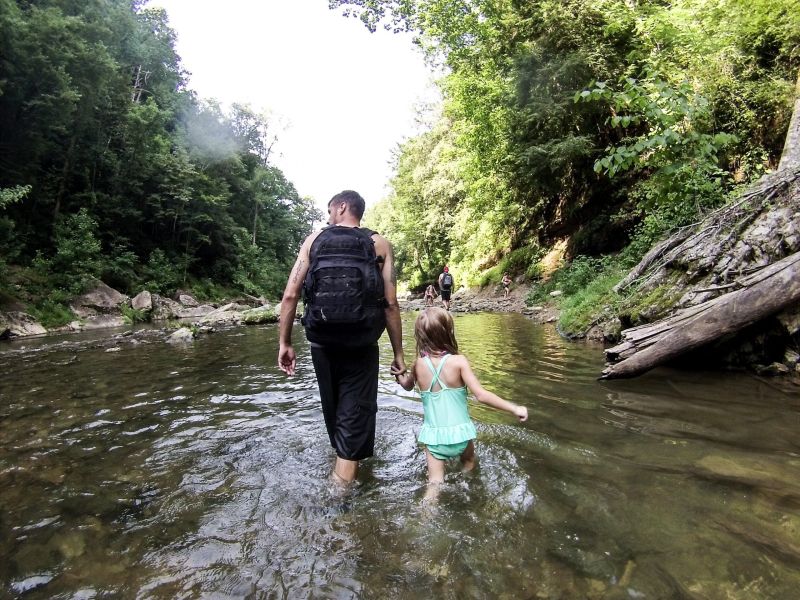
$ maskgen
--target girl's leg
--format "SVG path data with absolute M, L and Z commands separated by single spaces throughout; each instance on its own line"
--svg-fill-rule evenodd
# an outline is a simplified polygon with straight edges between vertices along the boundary
M 427 504 L 433 504 L 437 503 L 441 486 L 444 481 L 445 465 L 444 461 L 434 458 L 426 446 L 426 454 L 428 469 L 428 483 L 425 495 L 423 501 Z
M 434 457 L 426 446 L 426 455 L 428 470 L 428 484 L 440 484 L 444 482 L 445 466 L 445 462 Z
M 467 446 L 460 456 L 460 459 L 463 466 L 463 471 L 467 472 L 472 470 L 475 467 L 476 463 L 474 444 L 473 440 L 470 440 Z

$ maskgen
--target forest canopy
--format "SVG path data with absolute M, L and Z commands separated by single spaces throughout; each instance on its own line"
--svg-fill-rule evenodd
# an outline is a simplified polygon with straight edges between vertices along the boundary
M 400 145 L 392 194 L 372 213 L 375 227 L 395 242 L 401 277 L 416 287 L 433 280 L 446 262 L 467 285 L 498 280 L 503 270 L 536 278 L 541 256 L 559 241 L 566 250 L 564 258 L 622 253 L 630 265 L 664 233 L 697 220 L 700 214 L 728 201 L 739 190 L 777 165 L 789 121 L 800 60 L 800 13 L 794 0 L 679 0 L 674 2 L 615 0 L 369 0 L 329 0 L 331 8 L 361 20 L 367 27 L 412 32 L 429 61 L 446 69 L 440 84 L 445 102 L 427 132 Z
M 293 184 L 269 160 L 275 137 L 269 118 L 247 106 L 235 105 L 226 111 L 214 102 L 202 101 L 188 88 L 165 11 L 127 0 L 0 0 L 0 292 L 6 296 L 29 292 L 41 312 L 54 311 L 96 278 L 129 293 L 142 289 L 170 294 L 183 285 L 212 296 L 224 289 L 278 298 L 299 245 L 321 215 L 309 199 L 300 198 Z

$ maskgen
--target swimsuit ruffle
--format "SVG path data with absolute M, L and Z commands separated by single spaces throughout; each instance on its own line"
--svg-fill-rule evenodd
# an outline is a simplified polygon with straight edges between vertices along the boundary
M 426 444 L 455 444 L 477 438 L 477 433 L 474 424 L 471 422 L 461 423 L 457 425 L 441 427 L 434 427 L 424 424 L 420 430 L 418 437 L 418 442 Z

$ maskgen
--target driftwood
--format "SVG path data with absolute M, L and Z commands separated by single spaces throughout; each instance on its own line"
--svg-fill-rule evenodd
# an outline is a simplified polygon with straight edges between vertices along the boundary
M 800 178 L 800 76 L 797 83 L 793 112 L 781 160 L 777 172 L 765 177 L 734 202 L 706 215 L 703 221 L 678 231 L 652 249 L 637 266 L 613 290 L 617 292 L 629 288 L 648 289 L 662 281 L 667 269 L 677 266 L 683 269 L 682 282 L 692 293 L 684 296 L 678 306 L 687 298 L 699 303 L 679 310 L 670 316 L 656 322 L 622 331 L 622 343 L 606 351 L 607 366 L 600 379 L 632 377 L 764 319 L 800 301 L 800 252 L 795 228 L 786 225 L 797 221 L 796 203 L 793 220 L 784 221 L 777 230 L 781 236 L 765 250 L 760 242 L 762 255 L 755 263 L 747 264 L 747 252 L 755 252 L 739 237 L 754 224 L 763 229 L 767 221 L 756 221 L 764 214 L 770 214 L 772 202 L 786 190 L 788 201 L 783 206 L 790 206 Z
M 609 366 L 603 371 L 601 379 L 633 377 L 691 350 L 698 348 L 726 335 L 763 319 L 800 300 L 800 252 L 797 252 L 740 281 L 742 288 L 699 305 L 682 310 L 667 319 L 651 324 L 627 330 L 622 333 L 622 343 L 605 351 L 608 361 L 622 361 Z

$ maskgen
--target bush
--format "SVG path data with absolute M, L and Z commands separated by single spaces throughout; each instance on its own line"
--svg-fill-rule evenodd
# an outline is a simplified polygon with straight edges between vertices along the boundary
M 134 325 L 137 323 L 149 321 L 149 316 L 147 312 L 127 306 L 126 304 L 122 304 L 120 307 L 124 322 L 129 325 Z
M 89 215 L 86 209 L 82 208 L 78 213 L 64 217 L 55 225 L 55 253 L 49 258 L 38 253 L 34 261 L 34 267 L 49 279 L 52 286 L 66 291 L 69 296 L 74 296 L 84 292 L 87 286 L 100 276 L 101 245 L 96 236 L 97 223 Z
M 52 290 L 49 295 L 35 304 L 31 309 L 32 314 L 45 328 L 49 329 L 63 326 L 75 320 L 75 315 L 68 306 L 69 296 L 70 295 L 60 290 Z
M 144 287 L 150 291 L 168 296 L 179 287 L 181 280 L 180 272 L 161 249 L 156 249 L 151 252 L 148 262 L 143 268 L 143 273 L 145 281 Z

